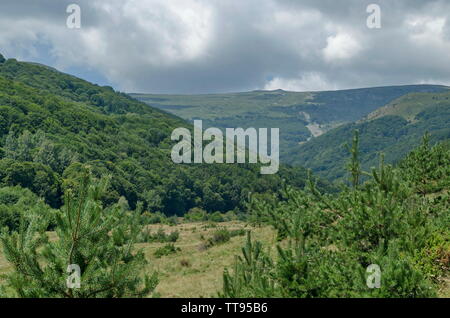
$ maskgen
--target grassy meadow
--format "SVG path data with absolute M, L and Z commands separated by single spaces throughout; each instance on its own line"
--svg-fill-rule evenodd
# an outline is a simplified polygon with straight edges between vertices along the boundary
M 225 267 L 232 267 L 235 256 L 239 254 L 245 240 L 245 236 L 237 236 L 232 238 L 227 242 L 213 246 L 205 250 L 203 246 L 204 238 L 209 238 L 218 227 L 224 227 L 230 230 L 245 228 L 252 231 L 252 236 L 272 246 L 275 246 L 275 232 L 269 227 L 254 228 L 242 222 L 234 221 L 235 222 L 215 223 L 204 222 L 180 224 L 176 226 L 162 226 L 166 232 L 179 231 L 180 237 L 174 245 L 182 250 L 174 254 L 156 258 L 153 253 L 159 248 L 165 245 L 165 243 L 146 243 L 138 244 L 144 251 L 149 262 L 148 266 L 149 270 L 156 270 L 159 274 L 160 281 L 155 292 L 161 297 L 216 297 L 218 292 L 222 290 L 222 274 Z M 151 225 L 152 231 L 156 231 L 162 225 Z
M 252 237 L 270 246 L 275 246 L 275 232 L 270 226 L 260 227 L 254 227 L 240 221 L 224 222 L 223 223 L 203 222 L 183 223 L 172 226 L 159 224 L 149 225 L 148 228 L 152 233 L 156 232 L 161 228 L 167 233 L 178 231 L 180 235 L 174 245 L 181 250 L 174 254 L 163 256 L 159 258 L 154 255 L 155 251 L 167 244 L 157 242 L 136 244 L 136 248 L 142 248 L 148 261 L 147 272 L 158 271 L 159 283 L 155 291 L 158 297 L 169 298 L 187 297 L 192 298 L 215 297 L 222 288 L 222 274 L 225 267 L 232 268 L 235 256 L 241 254 L 241 250 L 245 240 L 245 235 L 232 237 L 230 241 L 204 249 L 204 241 L 212 236 L 217 229 L 225 228 L 229 230 L 236 230 L 243 229 L 252 231 Z M 0 250 L 0 275 L 11 271 L 11 266 L 4 257 Z M 47 232 L 51 240 L 54 236 L 54 232 Z
M 158 271 L 159 283 L 155 291 L 157 297 L 168 298 L 202 298 L 217 297 L 218 292 L 222 290 L 223 281 L 222 276 L 224 268 L 232 268 L 236 256 L 241 254 L 241 249 L 245 241 L 245 236 L 237 236 L 232 238 L 227 242 L 204 249 L 205 239 L 210 238 L 217 229 L 224 228 L 231 230 L 245 229 L 251 231 L 253 238 L 272 248 L 273 253 L 276 245 L 276 233 L 270 226 L 255 227 L 240 221 L 217 223 L 209 222 L 202 222 L 183 223 L 172 226 L 161 224 L 148 225 L 148 230 L 154 233 L 162 228 L 166 234 L 176 231 L 181 235 L 174 245 L 180 249 L 177 253 L 157 258 L 154 253 L 166 244 L 157 242 L 136 244 L 136 248 L 142 248 L 148 261 L 147 272 Z M 439 297 L 450 298 L 450 276 L 444 280 L 439 292 Z M 7 273 L 12 269 L 0 250 L 0 275 Z M 48 232 L 50 239 L 55 236 L 53 232 Z

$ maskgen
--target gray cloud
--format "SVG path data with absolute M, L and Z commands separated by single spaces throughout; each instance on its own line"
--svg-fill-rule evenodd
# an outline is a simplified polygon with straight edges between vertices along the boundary
M 74 70 L 82 74 L 88 71 L 106 79 L 119 90 L 134 92 L 177 93 L 197 93 L 239 91 L 257 89 L 321 90 L 398 84 L 429 83 L 450 84 L 450 2 L 442 0 L 409 0 L 383 1 L 349 0 L 345 1 L 319 0 L 140 0 L 91 0 L 69 1 L 43 0 L 36 1 L 14 0 L 2 0 L 0 7 L 0 49 L 5 55 L 25 60 L 44 61 L 62 70 Z M 82 28 L 78 30 L 67 29 L 65 22 L 67 4 L 77 2 L 82 8 Z M 368 29 L 366 25 L 366 6 L 372 2 L 381 5 L 382 29 Z

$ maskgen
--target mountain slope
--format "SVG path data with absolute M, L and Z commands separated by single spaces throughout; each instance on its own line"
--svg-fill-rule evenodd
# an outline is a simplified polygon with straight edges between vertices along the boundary
M 339 179 L 345 176 L 345 164 L 349 155 L 345 145 L 351 138 L 353 131 L 357 129 L 360 133 L 361 160 L 365 169 L 377 165 L 380 151 L 384 153 L 387 162 L 396 162 L 417 145 L 424 134 L 430 132 L 433 141 L 444 140 L 450 138 L 450 89 L 439 93 L 412 93 L 399 98 L 387 105 L 374 111 L 362 120 L 336 128 L 317 138 L 292 150 L 292 156 L 288 162 L 295 165 L 301 165 L 310 168 L 321 176 L 330 179 Z
M 210 212 L 241 211 L 250 191 L 254 193 L 263 193 L 279 188 L 284 177 L 288 183 L 303 186 L 306 173 L 303 169 L 289 170 L 282 168 L 279 175 L 261 176 L 258 165 L 176 165 L 171 161 L 170 152 L 173 144 L 170 140 L 171 133 L 176 127 L 192 127 L 179 118 L 148 106 L 108 87 L 101 87 L 44 66 L 10 59 L 0 64 L 0 186 L 20 186 L 28 188 L 54 207 L 59 207 L 62 203 L 63 190 L 75 184 L 82 166 L 88 164 L 95 175 L 112 175 L 111 188 L 104 200 L 108 203 L 114 203 L 121 198 L 133 209 L 140 200 L 149 211 L 160 211 L 170 215 L 181 215 L 193 207 L 198 207 Z
M 438 92 L 447 89 L 443 86 L 425 85 L 411 85 L 409 86 L 396 86 L 321 92 L 289 92 L 281 90 L 269 91 L 258 91 L 243 93 L 198 95 L 172 95 L 132 94 L 132 96 L 154 107 L 170 112 L 187 120 L 202 119 L 206 127 L 217 127 L 221 128 L 234 127 L 248 127 L 265 128 L 276 127 L 280 128 L 280 149 L 282 160 L 289 161 L 292 147 L 316 137 L 337 126 L 358 120 L 399 97 L 412 92 Z

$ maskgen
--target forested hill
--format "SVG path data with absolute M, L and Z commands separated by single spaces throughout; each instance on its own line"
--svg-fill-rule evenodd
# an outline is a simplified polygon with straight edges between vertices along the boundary
M 122 93 L 116 92 L 110 87 L 102 87 L 38 64 L 19 62 L 14 59 L 5 60 L 0 54 L 0 187 L 18 186 L 29 189 L 53 207 L 63 205 L 62 192 L 77 183 L 78 175 L 83 165 L 89 165 L 95 175 L 112 175 L 111 188 L 104 200 L 108 203 L 115 203 L 120 199 L 134 209 L 139 200 L 151 212 L 160 211 L 168 215 L 181 215 L 193 207 L 198 207 L 210 212 L 240 211 L 249 193 L 268 192 L 279 188 L 283 179 L 302 187 L 305 177 L 305 169 L 289 170 L 282 167 L 278 175 L 260 175 L 258 166 L 252 165 L 174 165 L 170 158 L 170 151 L 173 144 L 170 140 L 171 131 L 177 127 L 191 127 L 179 118 L 148 106 Z
M 298 164 L 312 169 L 318 174 L 331 180 L 339 179 L 345 176 L 345 167 L 348 157 L 348 151 L 345 145 L 351 138 L 354 130 L 360 130 L 360 158 L 364 168 L 367 169 L 378 164 L 379 153 L 384 153 L 386 162 L 393 163 L 397 162 L 418 144 L 425 133 L 430 133 L 432 142 L 450 139 L 450 89 L 446 90 L 440 93 L 413 93 L 405 95 L 378 109 L 362 120 L 336 128 L 319 137 L 292 149 L 292 156 L 289 161 L 292 164 Z
M 170 112 L 187 120 L 202 119 L 207 126 L 223 128 L 232 127 L 254 127 L 259 128 L 280 127 L 280 150 L 282 162 L 292 162 L 292 150 L 300 143 L 306 142 L 338 126 L 359 120 L 370 113 L 400 97 L 413 92 L 439 92 L 448 89 L 444 86 L 436 85 L 406 85 L 355 89 L 334 91 L 310 92 L 291 92 L 282 90 L 266 91 L 257 91 L 238 93 L 198 95 L 167 95 L 145 94 L 132 94 L 132 96 L 154 107 Z

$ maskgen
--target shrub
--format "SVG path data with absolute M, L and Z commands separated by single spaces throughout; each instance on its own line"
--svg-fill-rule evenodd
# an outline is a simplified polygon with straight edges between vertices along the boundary
M 47 205 L 33 193 L 30 190 L 22 188 L 19 185 L 14 187 L 6 187 L 0 188 L 0 229 L 6 227 L 8 231 L 17 231 L 19 227 L 20 218 L 28 214 L 33 210 L 46 211 L 51 215 L 51 220 L 49 228 L 54 226 L 53 213 L 48 205 Z
M 238 219 L 238 217 L 234 211 L 229 211 L 224 214 L 224 220 L 228 222 L 230 221 L 234 221 Z
M 180 265 L 183 267 L 189 267 L 191 266 L 191 262 L 190 264 L 189 260 L 183 259 L 181 260 L 180 261 Z
M 161 212 L 151 213 L 147 211 L 142 214 L 141 221 L 142 224 L 158 224 L 165 223 L 166 221 L 166 216 L 162 213 Z
M 230 236 L 232 237 L 239 236 L 243 236 L 248 232 L 244 229 L 237 229 L 233 230 L 228 231 L 230 232 Z
M 210 237 L 208 241 L 210 244 L 208 245 L 212 246 L 225 243 L 229 241 L 231 239 L 231 235 L 228 229 L 224 228 L 222 228 L 217 230 L 213 233 L 211 239 Z
M 208 216 L 206 211 L 200 208 L 196 207 L 195 207 L 191 209 L 184 215 L 185 220 L 188 222 L 200 222 L 208 220 Z
M 155 242 L 162 243 L 166 243 L 170 242 L 174 243 L 178 240 L 179 236 L 179 232 L 178 231 L 174 231 L 167 234 L 165 232 L 162 228 L 159 228 L 157 232 L 153 234 L 152 234 L 148 228 L 142 231 L 138 237 L 138 242 L 143 243 Z
M 212 222 L 221 223 L 219 222 L 224 222 L 224 218 L 222 214 L 219 212 L 215 212 L 213 213 L 208 215 L 208 220 Z
M 246 231 L 243 229 L 231 230 L 231 231 L 226 228 L 219 228 L 213 232 L 212 236 L 206 240 L 205 244 L 206 248 L 208 248 L 228 242 L 232 237 L 245 235 Z
M 427 276 L 433 279 L 434 281 L 439 282 L 439 278 L 441 277 L 450 271 L 450 238 L 448 230 L 446 234 L 435 232 L 427 241 L 424 247 L 414 255 L 414 262 L 417 268 Z
M 175 247 L 175 245 L 171 243 L 169 243 L 159 248 L 154 252 L 154 256 L 157 258 L 161 258 L 161 257 L 177 253 L 177 252 L 181 251 L 181 249 L 177 247 Z
M 177 241 L 179 237 L 179 232 L 177 231 L 173 231 L 175 232 L 171 232 L 167 237 L 167 241 L 170 242 L 175 242 Z
M 178 217 L 176 216 L 172 216 L 168 218 L 166 218 L 165 223 L 166 224 L 171 226 L 175 226 L 178 225 L 179 221 L 178 222 Z

